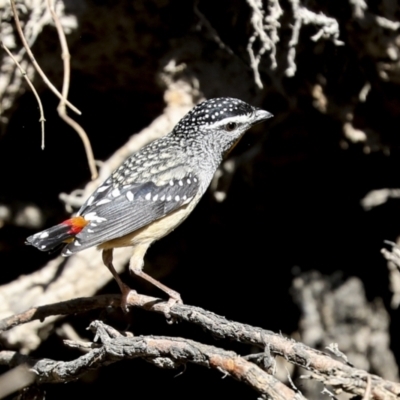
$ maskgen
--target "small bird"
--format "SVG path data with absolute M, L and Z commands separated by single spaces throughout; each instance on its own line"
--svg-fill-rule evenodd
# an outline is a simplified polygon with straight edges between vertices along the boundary
M 209 185 L 215 172 L 223 159 L 238 142 L 245 132 L 254 125 L 272 117 L 271 113 L 252 106 L 238 99 L 225 97 L 207 100 L 197 105 L 185 116 L 179 122 L 169 134 L 152 142 L 130 156 L 94 192 L 87 200 L 75 216 L 57 225 L 28 237 L 26 243 L 35 247 L 42 251 L 49 251 L 64 243 L 63 256 L 68 256 L 96 245 L 102 252 L 103 261 L 117 282 L 122 293 L 121 307 L 126 309 L 128 295 L 131 289 L 122 282 L 113 265 L 113 249 L 119 247 L 133 246 L 133 252 L 129 266 L 130 272 L 148 281 L 169 295 L 169 305 L 182 301 L 180 295 L 143 271 L 145 253 L 153 242 L 167 235 L 187 218 L 202 197 Z

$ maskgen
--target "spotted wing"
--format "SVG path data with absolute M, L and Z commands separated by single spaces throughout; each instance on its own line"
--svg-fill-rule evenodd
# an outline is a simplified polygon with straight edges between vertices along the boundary
M 76 239 L 64 248 L 63 255 L 69 255 L 79 251 L 131 233 L 165 216 L 187 204 L 195 197 L 199 190 L 199 179 L 191 173 L 180 179 L 172 179 L 162 185 L 157 185 L 153 182 L 137 183 L 117 189 L 111 187 L 104 191 L 104 196 L 95 196 L 95 200 L 87 202 L 78 213 L 89 222 L 81 232 L 76 235 Z

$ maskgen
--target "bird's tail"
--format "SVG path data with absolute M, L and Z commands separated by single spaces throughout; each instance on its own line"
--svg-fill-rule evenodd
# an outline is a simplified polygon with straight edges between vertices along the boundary
M 86 226 L 88 222 L 83 217 L 79 216 L 78 217 L 74 217 L 59 224 L 37 233 L 27 238 L 25 243 L 28 245 L 32 245 L 42 251 L 49 251 L 54 249 L 63 243 L 68 243 L 74 240 L 75 236 Z

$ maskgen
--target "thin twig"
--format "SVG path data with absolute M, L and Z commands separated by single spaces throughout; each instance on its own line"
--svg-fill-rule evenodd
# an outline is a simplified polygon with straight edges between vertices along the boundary
M 369 400 L 371 397 L 371 378 L 369 375 L 367 378 L 367 385 L 364 396 L 363 395 L 363 400 Z
M 0 332 L 6 331 L 16 326 L 36 320 L 44 321 L 45 318 L 56 315 L 70 315 L 84 312 L 100 308 L 105 308 L 109 306 L 119 307 L 120 303 L 120 295 L 101 295 L 97 296 L 84 298 L 79 298 L 52 304 L 37 307 L 33 307 L 26 311 L 19 314 L 16 314 L 7 318 L 0 320 Z
M 61 101 L 63 97 L 62 95 L 49 80 L 37 62 L 27 42 L 23 33 L 18 15 L 17 9 L 15 4 L 15 0 L 10 0 L 11 7 L 13 12 L 15 22 L 18 33 L 25 49 L 26 49 L 27 53 L 30 58 L 33 65 L 46 84 Z M 72 104 L 66 99 L 66 105 L 72 109 L 76 114 L 81 115 L 81 111 Z
M 62 56 L 64 72 L 62 91 L 62 98 L 57 109 L 60 117 L 78 133 L 83 143 L 91 173 L 92 180 L 96 179 L 98 176 L 97 168 L 92 149 L 89 139 L 84 129 L 74 120 L 68 116 L 65 105 L 66 105 L 70 83 L 70 55 L 66 38 L 62 25 L 54 9 L 54 0 L 47 0 L 47 6 L 51 14 L 57 30 L 62 51 Z
M 218 33 L 203 13 L 199 10 L 198 6 L 200 0 L 196 0 L 193 5 L 195 14 L 198 16 L 201 22 L 209 32 L 217 44 L 231 55 L 235 55 L 235 54 L 231 48 L 225 43 L 223 41 L 218 34 Z
M 41 146 L 43 150 L 44 148 L 45 134 L 45 118 L 42 103 L 38 94 L 34 86 L 27 75 L 26 71 L 25 71 L 17 60 L 11 52 L 6 46 L 3 41 L 0 41 L 2 46 L 7 53 L 12 59 L 20 71 L 22 75 L 31 89 L 37 101 L 39 109 L 40 114 L 40 118 L 39 121 L 41 124 Z

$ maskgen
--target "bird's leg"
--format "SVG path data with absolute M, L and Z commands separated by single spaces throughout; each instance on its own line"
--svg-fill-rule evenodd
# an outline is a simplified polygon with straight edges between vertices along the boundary
M 136 246 L 133 256 L 131 258 L 129 268 L 130 272 L 142 278 L 158 288 L 167 294 L 169 298 L 165 312 L 165 316 L 170 319 L 169 309 L 176 303 L 183 304 L 181 297 L 179 293 L 171 289 L 149 275 L 142 270 L 144 263 L 143 257 L 149 245 L 142 245 Z
M 121 307 L 124 312 L 128 311 L 127 301 L 129 294 L 131 290 L 127 285 L 123 283 L 115 269 L 112 262 L 113 260 L 113 249 L 105 249 L 102 253 L 103 262 L 105 265 L 110 271 L 117 283 L 120 289 L 122 294 L 121 299 Z
M 171 289 L 146 273 L 141 269 L 137 268 L 132 268 L 134 269 L 130 269 L 135 275 L 139 276 L 152 284 L 161 290 L 165 292 L 169 296 L 168 305 L 171 306 L 177 303 L 182 304 L 183 304 L 181 297 L 179 293 Z

